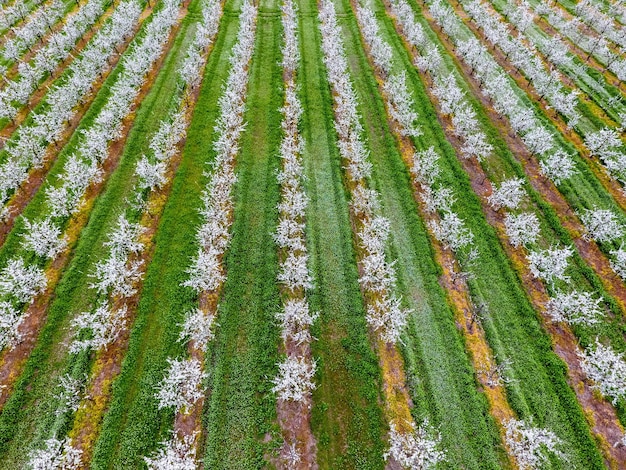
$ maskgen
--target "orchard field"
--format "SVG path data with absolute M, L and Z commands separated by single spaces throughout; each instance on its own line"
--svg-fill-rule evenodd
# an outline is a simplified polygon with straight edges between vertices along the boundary
M 0 469 L 457 469 L 626 469 L 626 1 L 613 0 L 0 0 Z

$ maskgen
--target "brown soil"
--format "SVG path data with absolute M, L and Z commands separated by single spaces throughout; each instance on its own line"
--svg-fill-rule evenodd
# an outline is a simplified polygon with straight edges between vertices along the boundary
M 91 93 L 85 99 L 78 109 L 70 122 L 66 123 L 66 127 L 57 144 L 50 144 L 44 157 L 42 167 L 31 170 L 28 177 L 16 191 L 6 205 L 9 214 L 2 220 L 0 227 L 0 247 L 14 226 L 15 221 L 37 192 L 55 161 L 59 153 L 69 141 L 77 127 L 92 103 L 105 80 L 116 65 L 124 52 L 134 37 L 133 33 L 117 48 L 118 52 L 110 61 L 110 65 L 99 80 L 93 85 Z M 153 7 L 149 5 L 139 18 L 135 32 L 139 30 L 144 20 L 151 14 Z M 40 88 L 30 99 L 41 100 L 47 90 Z M 26 118 L 28 110 L 22 109 L 22 120 Z M 6 131 L 9 136 L 12 132 L 5 128 L 1 135 Z
M 612 468 L 621 468 L 626 462 L 626 448 L 613 446 L 623 435 L 623 430 L 614 408 L 607 401 L 593 393 L 582 372 L 578 355 L 579 350 L 577 340 L 567 326 L 554 324 L 543 313 L 549 297 L 543 284 L 533 277 L 529 270 L 523 249 L 515 249 L 508 243 L 503 224 L 503 213 L 494 211 L 486 199 L 491 190 L 486 175 L 480 165 L 475 160 L 460 159 L 461 163 L 470 178 L 473 189 L 480 198 L 483 211 L 489 223 L 495 228 L 504 248 L 518 273 L 535 310 L 541 314 L 543 327 L 550 335 L 555 351 L 568 367 L 568 382 L 579 400 L 593 433 L 598 441 L 607 463 Z M 493 123 L 498 127 L 511 132 L 503 133 L 509 147 L 513 149 L 516 155 L 525 157 L 522 163 L 527 170 L 533 166 L 523 144 L 518 139 L 511 137 L 512 131 L 504 126 L 502 122 L 490 108 L 484 96 L 480 93 L 478 85 L 464 65 L 460 64 L 462 70 L 475 95 L 481 100 Z M 575 218 L 554 187 L 533 170 L 530 174 L 531 183 L 557 210 L 563 224 L 571 231 L 575 225 Z M 599 251 L 596 245 L 578 238 L 575 242 L 583 257 L 598 257 L 593 254 L 594 249 Z M 448 39 L 436 26 L 431 16 L 425 10 L 424 15 L 447 49 L 451 56 L 455 57 Z M 448 119 L 438 116 L 443 128 L 449 131 Z M 449 135 L 450 141 L 458 148 L 460 142 L 454 142 L 455 136 Z

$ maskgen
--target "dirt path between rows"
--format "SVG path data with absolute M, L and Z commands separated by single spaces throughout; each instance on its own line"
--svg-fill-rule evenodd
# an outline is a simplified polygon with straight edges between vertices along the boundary
M 515 249 L 509 244 L 504 230 L 503 213 L 495 211 L 488 202 L 487 198 L 491 191 L 491 185 L 481 166 L 473 159 L 459 159 L 464 169 L 469 176 L 474 192 L 479 196 L 484 213 L 489 223 L 495 228 L 502 245 L 516 270 L 535 310 L 540 313 L 543 327 L 551 337 L 554 350 L 567 366 L 568 370 L 567 379 L 585 413 L 585 416 L 609 466 L 615 469 L 622 468 L 626 463 L 626 448 L 622 446 L 614 447 L 615 443 L 620 440 L 624 433 L 615 410 L 611 404 L 594 393 L 583 372 L 580 363 L 578 341 L 567 326 L 553 323 L 545 314 L 545 306 L 549 298 L 543 284 L 531 275 L 523 248 Z M 438 28 L 428 11 L 424 11 L 423 15 L 462 71 L 475 96 L 480 99 L 493 125 L 503 130 L 502 134 L 507 144 L 517 156 L 523 158 L 522 164 L 526 167 L 535 168 L 530 164 L 532 159 L 519 139 L 512 136 L 512 130 L 504 125 L 491 109 L 481 92 L 478 83 L 470 76 L 468 68 L 455 57 L 450 42 Z M 571 210 L 563 205 L 555 195 L 557 189 L 549 187 L 546 180 L 533 170 L 530 177 L 532 185 L 554 205 L 563 223 L 570 232 L 575 224 Z M 596 245 L 578 238 L 575 242 L 583 257 L 598 256 L 593 254 L 594 248 L 599 251 Z M 462 144 L 457 137 L 450 133 L 449 140 L 459 149 Z M 443 128 L 450 129 L 448 118 L 442 118 L 439 113 L 438 118 Z M 571 215 L 563 221 L 564 214 L 568 210 Z

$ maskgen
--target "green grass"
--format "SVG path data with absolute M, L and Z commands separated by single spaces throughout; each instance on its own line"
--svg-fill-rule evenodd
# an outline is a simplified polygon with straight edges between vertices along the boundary
M 236 165 L 238 180 L 234 189 L 234 218 L 231 244 L 224 260 L 227 277 L 219 304 L 217 321 L 219 325 L 215 339 L 208 347 L 206 368 L 209 373 L 209 394 L 203 419 L 208 432 L 204 460 L 204 468 L 219 469 L 262 468 L 265 454 L 270 453 L 280 437 L 276 425 L 276 399 L 271 390 L 271 380 L 277 373 L 279 330 L 273 315 L 280 310 L 280 299 L 277 281 L 278 265 L 277 250 L 272 237 L 278 221 L 279 186 L 275 176 L 280 166 L 278 151 L 281 137 L 279 108 L 283 105 L 282 69 L 279 64 L 281 57 L 281 26 L 280 15 L 275 6 L 268 2 L 260 2 L 257 22 L 255 51 L 251 62 L 245 116 L 247 127 L 241 139 L 241 146 Z

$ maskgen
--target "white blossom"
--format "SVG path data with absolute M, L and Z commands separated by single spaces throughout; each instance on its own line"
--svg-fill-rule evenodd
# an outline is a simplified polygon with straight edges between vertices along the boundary
M 573 255 L 574 251 L 571 247 L 566 247 L 561 249 L 554 247 L 548 249 L 535 251 L 528 253 L 529 268 L 534 277 L 541 279 L 552 284 L 557 280 L 568 281 L 569 277 L 564 274 L 568 266 L 568 258 Z
M 284 261 L 281 262 L 279 273 L 277 277 L 278 281 L 283 284 L 288 288 L 293 291 L 300 289 L 309 289 L 313 288 L 312 278 L 307 268 L 308 255 L 304 254 L 295 254 L 292 252 L 287 255 Z
M 538 470 L 544 468 L 548 463 L 551 454 L 562 459 L 565 457 L 561 449 L 563 443 L 551 430 L 535 427 L 522 420 L 511 419 L 505 423 L 506 434 L 505 441 L 507 446 L 521 470 Z
M 585 210 L 580 216 L 581 220 L 587 231 L 587 236 L 598 242 L 609 242 L 621 238 L 624 234 L 624 227 L 620 222 L 614 212 L 606 210 L 594 208 L 594 209 Z
M 383 87 L 388 98 L 389 114 L 400 126 L 400 134 L 407 136 L 417 137 L 423 133 L 417 124 L 418 115 L 414 110 L 415 104 L 410 92 L 407 87 L 406 82 L 406 74 L 404 70 L 400 72 L 392 75 L 384 82 Z
M 455 212 L 448 212 L 443 215 L 439 221 L 430 221 L 429 225 L 436 238 L 448 248 L 456 252 L 470 244 L 473 240 L 473 234 L 465 225 L 462 219 Z
M 309 328 L 311 327 L 320 314 L 316 313 L 311 313 L 308 304 L 305 299 L 288 299 L 284 304 L 283 309 L 279 312 L 275 314 L 276 318 L 281 322 L 282 337 L 284 341 L 291 340 L 299 344 L 310 341 L 311 337 Z
M 441 186 L 434 189 L 432 187 L 426 186 L 422 192 L 421 195 L 424 202 L 426 211 L 431 213 L 440 212 L 448 213 L 452 212 L 452 205 L 456 202 L 456 198 L 452 189 L 448 187 Z
M 535 213 L 522 213 L 517 215 L 507 213 L 504 219 L 505 231 L 510 243 L 515 247 L 532 244 L 536 241 L 540 231 L 540 223 Z
M 167 360 L 169 367 L 164 377 L 157 387 L 158 391 L 155 395 L 158 401 L 158 408 L 174 407 L 176 412 L 188 409 L 199 399 L 203 396 L 202 382 L 207 378 L 198 360 L 190 358 L 181 360 L 168 358 Z
M 557 151 L 543 159 L 540 163 L 541 172 L 556 185 L 558 185 L 562 182 L 572 177 L 576 171 L 574 162 L 570 155 L 558 149 Z
M 569 324 L 579 324 L 590 325 L 598 323 L 605 314 L 600 305 L 602 299 L 598 298 L 593 298 L 592 294 L 588 292 L 574 291 L 567 293 L 558 291 L 549 301 L 546 306 L 546 313 L 556 322 L 565 322 Z
M 612 268 L 622 279 L 626 280 L 626 250 L 622 244 L 618 250 L 614 250 L 609 253 L 614 257 L 610 261 L 610 263 Z
M 23 218 L 25 230 L 23 237 L 22 247 L 30 251 L 34 251 L 37 255 L 51 259 L 55 257 L 67 247 L 67 237 L 62 235 L 61 229 L 49 218 L 43 220 L 38 222 L 32 222 L 25 218 Z
M 23 335 L 20 330 L 20 326 L 24 318 L 20 313 L 10 302 L 0 301 L 0 351 L 6 347 L 13 348 L 22 341 Z
M 414 424 L 410 423 L 412 430 L 408 432 L 400 432 L 394 423 L 391 423 L 389 436 L 390 446 L 389 450 L 384 455 L 386 461 L 390 456 L 405 469 L 421 469 L 425 470 L 435 468 L 437 464 L 446 461 L 446 452 L 441 449 L 441 436 L 429 423 L 427 419 L 416 429 Z
M 280 400 L 301 402 L 305 400 L 316 386 L 313 380 L 316 369 L 316 364 L 303 357 L 295 357 L 287 356 L 283 362 L 279 363 L 279 374 L 273 381 L 274 385 L 272 391 L 277 394 Z
M 116 227 L 109 235 L 109 239 L 104 245 L 109 247 L 113 256 L 124 257 L 131 253 L 138 253 L 143 249 L 144 245 L 138 240 L 142 234 L 147 230 L 138 223 L 131 223 L 122 213 L 118 218 Z
M 162 187 L 167 181 L 166 175 L 167 165 L 163 162 L 159 161 L 152 163 L 144 156 L 143 158 L 138 161 L 136 168 L 136 174 L 140 181 L 139 186 L 142 189 L 146 189 L 153 190 Z
M 82 451 L 72 446 L 70 440 L 65 439 L 60 441 L 54 437 L 45 441 L 45 448 L 37 450 L 31 453 L 28 467 L 32 470 L 78 470 L 82 465 Z
M 32 302 L 37 294 L 43 292 L 47 284 L 47 279 L 42 269 L 35 265 L 26 266 L 22 258 L 18 258 L 9 260 L 6 267 L 0 271 L 0 295 L 13 296 L 18 302 L 28 303 Z
M 212 291 L 218 288 L 225 279 L 225 275 L 222 271 L 222 267 L 219 256 L 222 254 L 216 250 L 206 251 L 201 248 L 194 259 L 192 266 L 186 270 L 190 275 L 190 279 L 184 282 L 183 285 L 190 287 L 198 292 L 207 291 Z
M 75 333 L 75 338 L 70 346 L 70 352 L 77 353 L 83 350 L 107 348 L 108 346 L 116 341 L 127 326 L 127 307 L 125 305 L 118 309 L 111 307 L 107 302 L 103 302 L 96 309 L 83 312 L 71 321 L 71 326 Z M 80 339 L 85 336 L 88 338 Z
M 412 310 L 401 308 L 401 299 L 388 295 L 384 295 L 377 299 L 367 307 L 366 320 L 368 324 L 380 337 L 384 342 L 393 344 L 397 343 L 412 311 Z
M 593 387 L 598 390 L 615 404 L 626 396 L 626 361 L 624 358 L 624 353 L 617 353 L 611 347 L 603 345 L 597 338 L 594 347 L 589 347 L 585 352 L 580 353 L 581 361 L 581 365 L 588 378 L 594 382 Z
M 144 457 L 145 462 L 149 470 L 197 470 L 195 439 L 196 441 L 197 433 L 181 437 L 175 434 L 167 441 L 162 442 L 161 447 L 152 458 Z
M 214 338 L 215 315 L 203 312 L 201 309 L 195 309 L 188 312 L 185 316 L 185 320 L 179 337 L 179 342 L 187 339 L 195 341 L 194 342 L 195 347 L 204 350 L 209 342 Z
M 510 209 L 515 209 L 518 207 L 526 193 L 523 187 L 524 181 L 519 178 L 513 178 L 508 180 L 503 181 L 498 188 L 494 189 L 492 193 L 488 198 L 488 200 L 492 207 L 497 210 L 503 207 Z
M 421 184 L 428 187 L 433 185 L 435 181 L 440 175 L 440 169 L 438 163 L 440 156 L 431 145 L 427 150 L 416 152 L 413 157 L 413 168 L 415 172 L 417 181 Z
M 95 273 L 90 276 L 95 278 L 97 281 L 89 286 L 101 293 L 108 293 L 114 296 L 126 297 L 130 297 L 137 293 L 136 283 L 142 278 L 143 274 L 141 268 L 143 264 L 143 260 L 128 261 L 126 256 L 122 257 L 112 253 L 110 256 L 103 261 L 97 263 Z
M 69 412 L 74 412 L 78 410 L 81 401 L 84 385 L 84 381 L 73 377 L 69 374 L 66 374 L 61 377 L 58 385 L 59 391 L 55 397 L 56 397 L 60 404 L 55 411 L 56 416 Z

